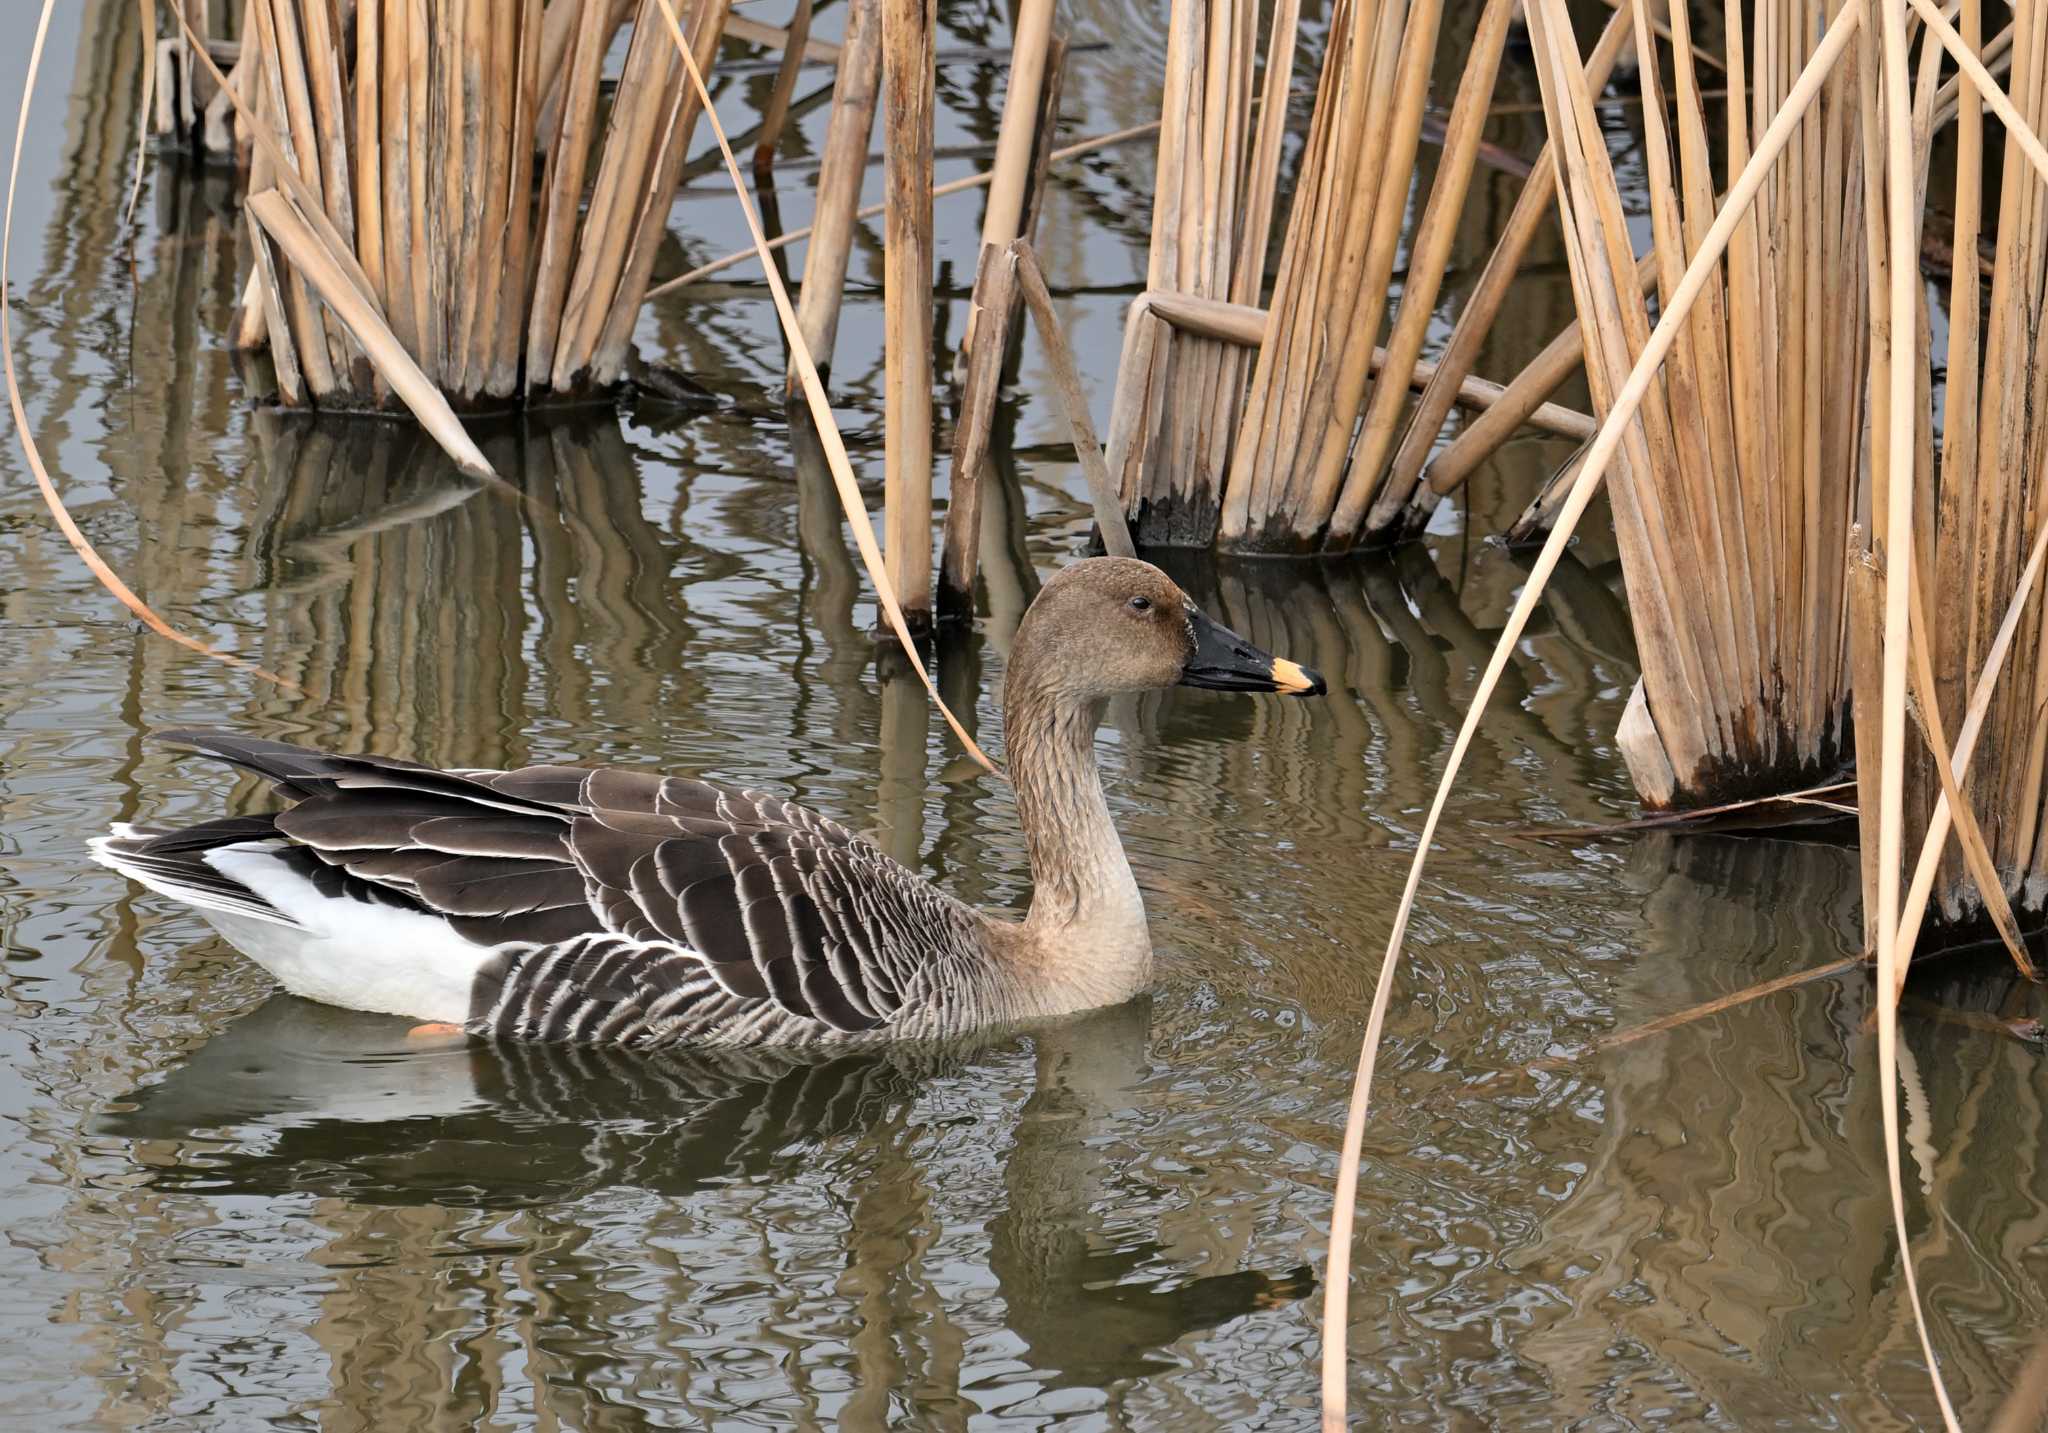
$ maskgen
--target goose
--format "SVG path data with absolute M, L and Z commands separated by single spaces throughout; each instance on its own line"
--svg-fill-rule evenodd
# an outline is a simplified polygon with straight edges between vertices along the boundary
M 834 821 L 773 794 L 630 769 L 539 764 L 514 770 L 444 769 L 372 755 L 340 755 L 213 730 L 166 731 L 163 737 L 261 776 L 291 805 L 273 814 L 225 817 L 170 831 L 116 826 L 90 843 L 96 860 L 195 910 L 293 995 L 423 1021 L 415 1033 L 631 1046 L 812 1046 L 941 1038 L 1124 1002 L 1150 984 L 1154 960 L 1143 901 L 1107 808 L 1095 762 L 1094 737 L 1109 696 L 1177 685 L 1310 696 L 1327 691 L 1320 674 L 1258 648 L 1207 617 L 1163 571 L 1138 559 L 1106 557 L 1074 561 L 1047 582 L 1017 629 L 1003 690 L 1008 767 L 1031 868 L 1032 898 L 1022 920 L 984 912 L 951 897 Z

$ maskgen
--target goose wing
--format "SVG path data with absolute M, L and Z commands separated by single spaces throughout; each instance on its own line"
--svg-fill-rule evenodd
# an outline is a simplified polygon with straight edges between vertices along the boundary
M 919 970 L 970 938 L 968 911 L 864 840 L 805 807 L 756 791 L 621 769 L 542 765 L 512 770 L 442 770 L 392 758 L 331 755 L 285 744 L 205 732 L 179 732 L 170 737 L 261 774 L 297 803 L 274 818 L 277 831 L 303 850 L 374 888 L 402 896 L 480 945 L 553 947 L 606 935 L 645 949 L 645 961 L 562 962 L 560 980 L 573 982 L 582 967 L 603 964 L 606 990 L 588 993 L 614 1003 L 644 975 L 651 995 L 702 968 L 736 1002 L 764 1002 L 848 1034 L 876 1029 L 893 1019 Z

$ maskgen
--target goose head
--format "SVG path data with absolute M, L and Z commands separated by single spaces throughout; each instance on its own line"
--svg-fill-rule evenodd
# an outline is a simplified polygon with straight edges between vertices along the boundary
M 1323 694 L 1328 688 L 1321 674 L 1266 651 L 1207 617 L 1168 575 L 1158 568 L 1137 558 L 1101 557 L 1073 562 L 1048 581 L 1027 612 L 1018 633 L 1012 669 L 1025 671 L 1044 694 L 1080 703 L 1114 695 L 1181 685 L 1242 692 L 1275 692 L 1303 696 Z

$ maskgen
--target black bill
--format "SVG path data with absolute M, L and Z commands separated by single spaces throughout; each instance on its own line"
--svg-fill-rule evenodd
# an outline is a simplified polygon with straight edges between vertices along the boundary
M 1325 694 L 1327 686 L 1321 675 L 1290 660 L 1273 656 L 1197 611 L 1189 611 L 1189 621 L 1196 648 L 1184 667 L 1180 684 L 1219 690 L 1249 692 L 1277 692 L 1304 696 Z

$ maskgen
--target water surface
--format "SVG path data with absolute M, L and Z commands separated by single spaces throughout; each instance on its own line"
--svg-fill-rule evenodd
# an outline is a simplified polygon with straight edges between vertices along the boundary
M 807 1062 L 407 1046 L 403 1024 L 295 1002 L 186 915 L 84 860 L 84 842 L 112 820 L 181 820 L 260 799 L 246 782 L 149 741 L 152 729 L 190 723 L 462 765 L 607 759 L 785 790 L 848 822 L 964 898 L 1015 907 L 1028 886 L 1010 795 L 962 762 L 916 686 L 874 659 L 873 612 L 829 497 L 778 412 L 780 352 L 765 294 L 745 273 L 647 317 L 640 342 L 718 396 L 703 416 L 647 405 L 482 430 L 505 490 L 467 482 L 406 426 L 252 413 L 225 348 L 239 226 L 227 180 L 153 160 L 136 224 L 122 223 L 139 46 L 132 3 L 61 6 L 35 112 L 12 266 L 17 352 L 35 428 L 81 523 L 118 569 L 172 621 L 297 683 L 282 691 L 141 633 L 56 538 L 12 443 L 0 452 L 0 812 L 0 1421 L 53 1428 L 1310 1427 L 1322 1266 L 1340 1120 L 1381 948 L 1426 799 L 1523 568 L 1488 544 L 1563 452 L 1539 438 L 1513 444 L 1417 548 L 1331 567 L 1177 562 L 1174 570 L 1221 619 L 1330 675 L 1332 696 L 1315 704 L 1179 691 L 1115 707 L 1100 751 L 1162 957 L 1156 992 L 1126 1007 L 950 1050 Z M 1603 1054 L 1596 1041 L 1702 1000 L 1827 962 L 1860 945 L 1856 853 L 1824 838 L 1532 842 L 1517 828 L 1621 819 L 1634 809 L 1612 734 L 1636 668 L 1611 542 L 1594 528 L 1556 580 L 1453 799 L 1393 1007 L 1364 1169 L 1350 1337 L 1354 1404 L 1369 1426 L 1875 1428 L 1933 1421 L 1884 1198 L 1870 999 L 1860 979 L 1822 981 Z M 2042 1012 L 1993 965 L 1964 964 L 1928 987 L 1905 1027 L 1910 1215 L 1937 1343 L 1966 1422 L 1984 1424 L 2048 1317 L 2042 1056 L 1980 1017 Z M 1037 581 L 1082 550 L 1087 505 L 1035 345 L 1002 407 L 982 622 L 938 653 L 948 697 L 994 745 L 1007 640 Z M 1048 265 L 1104 418 L 1124 305 L 1142 282 L 1152 152 L 1139 144 L 1066 171 L 1044 217 Z M 1154 116 L 1164 6 L 1100 0 L 1071 17 L 1082 52 L 1065 87 L 1072 134 Z M 879 246 L 872 229 L 857 248 L 834 394 L 864 479 L 880 475 Z M 1539 253 L 1485 364 L 1505 374 L 1570 316 L 1560 264 Z M 987 143 L 1001 102 L 1000 69 L 971 59 L 941 71 L 941 146 Z M 681 199 L 666 274 L 732 247 L 742 230 L 710 175 Z M 974 199 L 939 201 L 942 336 L 959 335 L 980 212 Z M 1470 283 L 1516 187 L 1485 177 L 1449 290 Z M 1001 44 L 1002 20 L 948 5 L 942 46 Z M 728 82 L 720 108 L 744 130 L 767 86 L 758 72 Z M 808 217 L 810 170 L 782 179 L 784 217 Z M 1535 120 L 1514 120 L 1495 137 L 1531 154 Z M 825 109 L 810 107 L 796 149 L 815 151 Z

